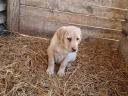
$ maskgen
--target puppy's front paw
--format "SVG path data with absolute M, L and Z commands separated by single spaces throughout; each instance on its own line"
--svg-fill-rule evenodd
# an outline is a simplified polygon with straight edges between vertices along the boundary
M 65 75 L 65 71 L 63 70 L 59 70 L 57 74 L 59 77 L 63 77 Z
M 71 67 L 72 66 L 71 63 L 68 63 L 67 68 Z
M 48 75 L 53 75 L 54 74 L 54 70 L 53 70 L 50 68 L 48 68 L 47 71 L 46 71 Z

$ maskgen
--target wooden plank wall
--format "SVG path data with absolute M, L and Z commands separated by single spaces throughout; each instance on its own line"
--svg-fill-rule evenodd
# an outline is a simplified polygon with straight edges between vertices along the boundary
M 65 25 L 74 25 L 78 26 L 82 29 L 83 35 L 83 37 L 92 36 L 100 38 L 117 39 L 119 39 L 121 35 L 122 25 L 122 23 L 120 22 L 124 21 L 126 13 L 126 12 L 128 9 L 128 0 L 20 0 L 19 5 L 19 10 L 20 8 L 19 15 L 19 32 L 27 34 L 32 34 L 36 36 L 43 34 L 47 34 L 51 36 L 53 36 L 52 35 L 58 27 Z

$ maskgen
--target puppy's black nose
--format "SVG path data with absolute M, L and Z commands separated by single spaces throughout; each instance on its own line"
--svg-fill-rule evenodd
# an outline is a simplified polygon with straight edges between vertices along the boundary
M 77 50 L 74 48 L 72 48 L 72 52 L 75 52 Z

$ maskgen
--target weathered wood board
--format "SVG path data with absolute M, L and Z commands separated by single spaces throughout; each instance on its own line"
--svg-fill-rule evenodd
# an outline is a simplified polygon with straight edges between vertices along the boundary
M 7 25 L 10 32 L 18 32 L 19 30 L 19 6 L 20 8 L 19 4 L 19 0 L 8 0 L 7 3 L 8 7 L 7 5 L 7 17 L 8 15 L 7 20 Z
M 21 0 L 21 4 L 24 4 L 32 6 L 41 7 L 44 9 L 48 9 L 55 10 L 64 11 L 62 12 L 66 11 L 76 13 L 80 13 L 88 15 L 96 16 L 112 19 L 124 19 L 125 10 L 118 9 L 119 6 L 117 5 L 115 4 L 119 4 L 117 2 L 121 1 L 119 0 L 115 0 L 113 3 L 111 2 L 110 4 L 109 1 L 111 0 L 78 0 L 80 1 L 76 0 L 53 0 L 55 1 L 49 0 L 44 0 L 46 1 L 40 0 Z M 112 3 L 112 6 L 113 5 L 115 5 L 117 6 L 114 7 L 118 7 L 117 8 L 113 8 L 109 7 L 111 3 Z M 121 2 L 121 3 L 125 3 L 126 1 L 124 0 L 122 1 Z M 99 6 L 95 4 L 100 4 L 103 6 Z M 105 5 L 106 7 L 104 7 Z
M 74 24 L 65 23 L 61 22 L 53 21 L 49 21 L 45 19 L 41 19 L 41 17 L 31 17 L 24 15 L 20 16 L 21 19 L 20 24 L 20 32 L 23 33 L 27 32 L 27 34 L 31 35 L 31 34 L 35 36 L 41 36 L 41 34 L 46 34 L 46 33 L 51 37 L 57 28 L 62 27 L 60 26 L 74 25 Z M 91 27 L 78 25 L 75 25 L 76 26 L 80 27 L 82 30 L 83 36 L 82 34 L 83 38 L 85 38 L 89 36 L 93 36 L 99 38 L 108 38 L 119 39 L 121 34 L 121 32 L 119 31 L 110 30 L 98 28 Z
M 27 15 L 30 18 L 39 18 L 40 20 L 40 22 L 44 20 L 51 21 L 55 21 L 65 23 L 80 25 L 87 26 L 92 26 L 101 28 L 106 29 L 110 29 L 121 30 L 122 28 L 121 21 L 117 20 L 113 20 L 101 18 L 96 17 L 92 16 L 81 15 L 67 12 L 61 12 L 55 11 L 45 10 L 41 8 L 32 7 L 28 6 L 20 6 L 20 15 L 23 16 L 25 15 L 27 19 Z
M 128 63 L 128 12 L 127 10 L 126 18 L 124 22 L 123 23 L 122 31 L 123 29 L 122 33 L 122 36 L 119 43 L 119 51 L 124 58 L 127 63 Z
M 75 7 L 80 6 L 84 6 L 88 4 L 88 5 L 91 4 L 99 6 L 110 7 L 125 9 L 128 8 L 127 3 L 128 5 L 128 0 L 20 0 L 21 5 L 22 4 L 36 6 L 40 7 L 44 7 L 44 6 L 48 8 L 52 7 L 52 6 L 56 7 L 54 6 L 58 7 L 58 6 L 62 8 L 67 8 L 72 7 L 73 9 L 75 5 Z

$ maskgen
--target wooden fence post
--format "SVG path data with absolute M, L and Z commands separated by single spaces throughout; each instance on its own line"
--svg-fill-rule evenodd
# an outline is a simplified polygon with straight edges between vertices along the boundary
M 7 27 L 10 32 L 18 32 L 19 28 L 19 9 L 20 5 L 19 7 L 19 1 L 21 0 L 7 0 Z
M 119 43 L 119 51 L 124 58 L 127 64 L 128 62 L 128 10 L 127 12 L 126 19 L 124 23 L 123 22 L 123 27 L 122 31 L 123 29 L 122 33 L 122 37 Z

